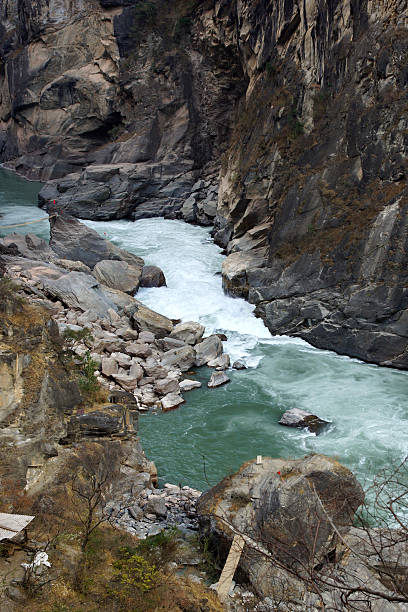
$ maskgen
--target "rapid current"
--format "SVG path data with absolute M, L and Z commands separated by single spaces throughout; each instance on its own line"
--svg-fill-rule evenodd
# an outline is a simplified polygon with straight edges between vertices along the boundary
M 295 457 L 314 452 L 324 453 L 337 458 L 355 472 L 363 486 L 367 486 L 377 472 L 392 462 L 402 460 L 408 452 L 408 373 L 367 364 L 327 351 L 315 349 L 302 340 L 270 335 L 262 321 L 254 317 L 252 306 L 241 299 L 234 299 L 223 293 L 220 271 L 223 259 L 220 250 L 211 240 L 208 229 L 159 218 L 136 221 L 88 222 L 85 223 L 121 247 L 143 257 L 147 263 L 161 266 L 166 276 L 168 287 L 155 289 L 141 289 L 136 297 L 151 308 L 172 318 L 200 321 L 206 328 L 206 333 L 223 332 L 229 337 L 223 348 L 234 360 L 240 358 L 248 365 L 248 370 L 227 372 L 232 382 L 214 391 L 205 388 L 211 372 L 205 367 L 196 371 L 196 378 L 203 382 L 203 387 L 185 394 L 186 403 L 174 412 L 143 414 L 139 419 L 141 441 L 148 457 L 155 461 L 162 481 L 185 484 L 204 490 L 257 455 Z M 35 207 L 40 186 L 0 169 L 0 236 L 7 232 L 1 226 L 45 217 L 45 213 Z M 281 414 L 291 407 L 299 407 L 332 422 L 331 426 L 319 436 L 300 430 L 283 427 L 277 424 Z M 9 231 L 33 232 L 47 239 L 49 226 L 46 222 Z

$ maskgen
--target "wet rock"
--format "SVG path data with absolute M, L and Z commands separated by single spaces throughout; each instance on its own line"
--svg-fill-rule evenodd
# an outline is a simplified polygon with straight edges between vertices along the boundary
M 222 371 L 217 371 L 212 374 L 210 379 L 207 385 L 210 388 L 215 388 L 221 386 L 230 382 L 230 378 Z
M 152 287 L 159 287 L 166 286 L 166 280 L 163 271 L 159 267 L 150 265 L 143 267 L 142 273 L 140 281 L 140 286 L 149 288 Z
M 223 351 L 222 342 L 217 335 L 213 335 L 206 338 L 201 342 L 197 344 L 194 348 L 196 357 L 195 358 L 195 365 L 198 366 L 206 365 L 210 361 L 215 359 L 221 355 Z
M 248 368 L 242 360 L 238 360 L 233 363 L 232 368 L 238 370 L 244 370 Z
M 185 403 L 185 401 L 179 394 L 175 393 L 169 393 L 169 394 L 162 398 L 161 400 L 162 410 L 165 412 L 175 409 L 180 405 L 184 403 Z
M 279 424 L 290 427 L 306 428 L 313 433 L 319 434 L 323 429 L 329 425 L 329 422 L 325 421 L 317 416 L 297 408 L 293 408 L 284 413 L 279 421 Z
M 201 382 L 187 379 L 183 379 L 179 384 L 181 392 L 185 392 L 190 391 L 196 388 L 200 388 L 203 384 Z
M 192 367 L 195 362 L 195 354 L 194 350 L 190 345 L 170 350 L 164 353 L 161 359 L 161 364 L 166 367 L 173 366 L 177 366 L 182 372 L 186 372 Z
M 200 341 L 205 331 L 205 327 L 198 323 L 192 321 L 188 321 L 190 322 L 181 323 L 175 326 L 170 334 L 170 338 L 182 341 L 186 344 L 194 345 Z
M 142 268 L 131 265 L 124 261 L 108 260 L 102 260 L 95 265 L 92 274 L 103 284 L 109 287 L 134 295 L 137 291 L 140 285 L 141 273 Z
M 228 354 L 223 353 L 223 354 L 215 359 L 208 361 L 207 366 L 216 368 L 219 370 L 225 370 L 229 368 L 230 364 L 230 358 Z

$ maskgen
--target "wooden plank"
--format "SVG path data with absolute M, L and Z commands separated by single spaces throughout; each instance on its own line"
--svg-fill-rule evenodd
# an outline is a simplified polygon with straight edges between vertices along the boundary
M 235 534 L 229 553 L 218 583 L 217 590 L 217 594 L 221 602 L 225 601 L 228 595 L 236 569 L 238 565 L 245 543 L 244 539 L 241 535 Z

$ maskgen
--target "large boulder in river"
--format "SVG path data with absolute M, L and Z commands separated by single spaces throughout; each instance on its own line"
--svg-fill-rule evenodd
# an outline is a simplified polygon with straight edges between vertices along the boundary
M 246 543 L 240 563 L 240 567 L 257 591 L 267 596 L 274 587 L 270 579 L 272 567 L 277 564 L 301 573 L 305 565 L 313 567 L 323 562 L 336 546 L 336 532 L 346 533 L 353 523 L 354 514 L 365 498 L 363 490 L 352 473 L 335 460 L 323 455 L 313 455 L 300 459 L 292 460 L 264 458 L 260 464 L 255 461 L 246 462 L 233 476 L 228 476 L 217 485 L 203 494 L 196 505 L 202 532 L 209 537 L 211 546 L 217 548 L 222 557 L 226 556 L 235 531 L 246 537 Z
M 141 288 L 142 287 L 150 288 L 166 286 L 166 280 L 163 271 L 159 267 L 151 265 L 143 267 L 140 283 Z
M 136 293 L 139 287 L 142 274 L 140 266 L 133 266 L 124 261 L 110 260 L 102 260 L 95 265 L 92 274 L 103 284 L 111 288 L 119 290 L 132 295 Z
M 50 246 L 55 253 L 61 258 L 76 261 L 80 261 L 92 269 L 99 262 L 103 260 L 117 260 L 124 261 L 133 266 L 142 269 L 144 263 L 143 259 L 119 248 L 110 242 L 101 237 L 97 232 L 81 223 L 76 219 L 67 215 L 58 215 L 50 218 Z
M 200 366 L 204 365 L 213 360 L 217 358 L 221 355 L 223 351 L 223 347 L 221 339 L 216 335 L 211 335 L 195 346 L 195 354 L 196 352 L 195 365 Z
M 319 434 L 323 429 L 329 425 L 329 422 L 322 419 L 317 416 L 298 408 L 293 408 L 284 413 L 279 421 L 279 424 L 290 427 L 305 428 L 314 433 Z
M 193 345 L 200 341 L 205 331 L 205 327 L 197 322 L 192 321 L 188 321 L 188 322 L 177 324 L 174 328 L 170 335 L 170 337 L 174 339 L 179 340 L 187 344 Z

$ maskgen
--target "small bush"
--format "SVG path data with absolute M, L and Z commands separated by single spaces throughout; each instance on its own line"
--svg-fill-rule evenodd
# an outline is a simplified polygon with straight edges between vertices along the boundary
M 0 280 L 0 311 L 5 312 L 14 312 L 17 307 L 21 307 L 25 302 L 24 298 L 17 294 L 18 290 L 21 288 L 8 277 L 2 277 Z
M 177 528 L 170 528 L 172 529 L 164 530 L 156 535 L 147 537 L 146 539 L 139 542 L 135 550 L 138 554 L 142 555 L 145 559 L 159 568 L 163 567 L 165 564 L 174 559 L 177 547 L 177 540 L 178 532 Z

